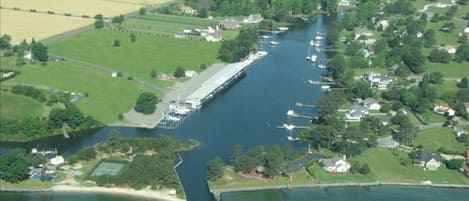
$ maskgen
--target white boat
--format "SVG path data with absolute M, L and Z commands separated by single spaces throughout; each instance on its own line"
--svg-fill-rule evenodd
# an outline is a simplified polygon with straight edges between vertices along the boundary
M 330 90 L 330 86 L 328 85 L 322 85 L 321 88 L 321 90 L 325 91 L 329 91 Z
M 282 31 L 286 31 L 290 28 L 286 27 L 278 27 L 278 30 Z
M 315 37 L 315 40 L 322 40 L 324 38 L 322 36 L 318 35 Z
M 290 141 L 299 141 L 299 138 L 297 137 L 287 136 L 287 139 Z
M 272 37 L 267 35 L 262 35 L 261 37 L 265 39 L 270 39 Z
M 326 65 L 324 64 L 319 64 L 318 67 L 322 69 L 325 69 L 326 67 Z
M 255 53 L 256 56 L 261 57 L 265 56 L 269 53 L 266 51 L 259 51 Z
M 296 116 L 296 113 L 292 110 L 288 110 L 287 112 L 287 116 Z
M 283 124 L 283 127 L 287 129 L 288 130 L 292 130 L 297 126 L 290 124 Z
M 315 47 L 320 47 L 321 45 L 320 41 L 316 41 L 314 44 Z
M 273 45 L 279 45 L 281 43 L 274 41 L 270 41 L 270 44 Z
M 312 80 L 308 80 L 308 83 L 313 84 L 314 84 L 314 81 Z
M 310 61 L 314 63 L 315 62 L 317 61 L 317 55 L 312 54 L 310 58 Z
M 168 115 L 167 117 L 166 115 L 166 119 L 170 121 L 180 121 L 181 119 L 181 118 L 173 116 Z
M 310 45 L 312 46 L 316 45 L 315 44 L 314 40 L 310 40 Z
M 180 115 L 187 115 L 190 111 L 191 110 L 187 108 L 182 106 L 176 106 L 173 110 L 174 113 Z
M 316 52 L 320 52 L 322 50 L 319 48 L 315 48 Z

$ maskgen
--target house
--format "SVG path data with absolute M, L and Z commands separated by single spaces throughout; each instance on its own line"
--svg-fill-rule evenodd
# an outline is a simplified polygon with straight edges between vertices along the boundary
M 54 166 L 59 166 L 64 164 L 64 162 L 65 162 L 63 157 L 59 155 L 56 156 L 50 159 L 49 163 Z
M 188 6 L 182 5 L 181 4 L 180 9 L 184 14 L 186 14 L 193 15 L 197 13 L 197 11 Z
M 376 39 L 371 38 L 371 39 L 360 40 L 360 42 L 366 46 L 371 46 L 375 44 L 376 43 Z
M 464 102 L 463 104 L 466 112 L 469 113 L 469 102 Z
M 346 160 L 345 156 L 342 158 L 340 158 L 336 156 L 332 157 L 334 158 L 328 159 L 320 159 L 320 163 L 327 172 L 332 173 L 346 173 L 350 171 L 351 166 Z
M 365 117 L 368 113 L 367 109 L 365 107 L 358 105 L 354 105 L 347 111 L 346 116 L 346 118 L 349 120 L 360 120 Z
M 465 27 L 463 30 L 464 33 L 469 33 L 469 27 Z
M 116 72 L 112 72 L 111 75 L 111 77 L 118 77 L 118 73 Z
M 185 77 L 193 78 L 197 76 L 198 75 L 196 71 L 190 70 L 186 70 L 185 73 Z
M 383 29 L 381 30 L 386 30 L 389 26 L 389 21 L 387 20 L 380 20 L 376 23 L 375 27 L 376 25 L 376 29 L 377 28 L 381 27 Z
M 439 154 L 438 153 L 434 153 L 421 149 L 419 153 L 417 158 L 414 160 L 414 164 L 424 168 L 424 170 L 436 170 L 440 167 L 441 163 L 441 158 Z
M 380 73 L 372 72 L 368 72 L 363 75 L 363 80 L 367 82 L 369 82 L 371 87 L 376 87 L 379 89 L 383 90 L 387 89 L 393 85 L 394 83 L 394 79 L 385 75 L 381 75 Z
M 365 107 L 369 110 L 380 110 L 381 106 L 377 101 L 372 98 L 368 98 L 363 101 L 364 108 Z
M 424 33 L 423 33 L 419 31 L 419 32 L 416 33 L 416 37 L 419 38 L 423 37 Z
M 453 112 L 453 116 L 454 114 L 454 110 L 449 107 L 448 103 L 442 102 L 440 103 L 435 104 L 433 108 L 433 112 L 435 112 L 439 114 L 443 114 L 443 115 L 451 109 Z
M 373 32 L 365 28 L 357 28 L 355 32 L 355 37 L 354 39 L 356 40 L 362 36 L 364 36 L 368 37 L 373 36 Z
M 262 22 L 264 18 L 259 14 L 252 14 L 247 17 L 243 19 L 243 23 L 248 24 L 258 23 Z
M 337 4 L 340 6 L 350 6 L 350 1 L 348 0 L 339 0 L 341 1 Z
M 31 51 L 25 51 L 24 54 L 24 59 L 31 60 L 33 59 L 33 56 Z
M 469 134 L 464 130 L 456 127 L 453 127 L 453 131 L 455 135 L 456 134 L 457 137 L 460 137 L 462 135 L 467 134 L 465 135 Z
M 222 37 L 221 35 L 217 33 L 212 33 L 214 34 L 207 34 L 209 35 L 205 36 L 205 40 L 208 42 L 218 42 L 222 41 Z
M 235 29 L 239 27 L 239 23 L 235 20 L 233 19 L 225 19 L 225 20 L 220 22 L 219 24 L 220 28 L 225 29 Z
M 457 50 L 457 47 L 453 45 L 444 45 L 446 46 L 439 47 L 439 50 L 445 51 L 451 54 L 455 54 Z

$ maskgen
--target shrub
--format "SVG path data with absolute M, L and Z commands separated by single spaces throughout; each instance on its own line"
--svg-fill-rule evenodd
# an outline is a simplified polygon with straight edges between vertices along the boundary
M 150 114 L 154 112 L 156 108 L 156 104 L 158 101 L 158 99 L 153 93 L 149 92 L 144 92 L 142 93 L 141 93 L 137 100 L 135 107 L 135 111 L 140 112 L 146 114 Z

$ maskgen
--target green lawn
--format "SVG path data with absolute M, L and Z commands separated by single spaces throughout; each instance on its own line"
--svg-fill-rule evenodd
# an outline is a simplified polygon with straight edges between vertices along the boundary
M 434 112 L 431 110 L 427 110 L 427 111 L 420 115 L 423 119 L 425 122 L 430 123 L 434 123 L 445 122 L 447 120 L 445 116 Z
M 7 85 L 25 84 L 47 89 L 48 87 L 52 87 L 62 91 L 71 91 L 84 93 L 88 92 L 89 96 L 74 102 L 84 113 L 92 116 L 98 120 L 106 123 L 110 123 L 118 121 L 118 114 L 125 112 L 132 108 L 141 90 L 139 85 L 124 78 L 113 78 L 109 75 L 104 73 L 64 62 L 49 62 L 47 66 L 35 65 L 29 65 L 16 69 L 21 71 L 21 74 L 15 78 L 1 83 Z M 155 92 L 160 97 L 162 95 Z M 17 104 L 11 103 L 5 102 L 8 104 Z
M 158 72 L 173 73 L 176 67 L 180 66 L 187 69 L 200 71 L 200 64 L 205 64 L 209 65 L 215 62 L 220 43 L 210 43 L 199 40 L 188 40 L 153 36 L 145 34 L 137 34 L 137 39 L 134 43 L 130 41 L 129 33 L 106 30 L 93 30 L 79 35 L 61 40 L 49 45 L 50 53 L 53 54 L 76 59 L 103 66 L 143 79 L 147 80 L 156 84 L 162 84 L 150 78 L 150 73 L 153 69 Z M 120 47 L 114 47 L 112 42 L 116 39 L 120 40 Z
M 282 185 L 286 186 L 290 184 L 291 185 L 308 184 L 312 183 L 312 181 L 309 177 L 307 172 L 303 169 L 291 175 L 292 181 L 287 177 L 279 177 L 275 179 L 267 179 L 259 177 L 248 176 L 234 172 L 231 167 L 224 167 L 224 178 L 214 182 L 210 181 L 208 182 L 211 190 L 234 188 L 259 187 L 257 186 L 275 186 Z
M 316 183 L 333 183 L 354 182 L 372 182 L 377 180 L 370 175 L 350 174 L 331 174 L 326 172 L 323 168 L 316 164 L 311 167 L 314 172 Z
M 418 132 L 417 136 L 412 143 L 417 146 L 418 145 L 422 145 L 426 149 L 435 152 L 441 147 L 445 147 L 446 149 L 453 150 L 457 151 L 461 153 L 468 148 L 462 143 L 457 142 L 455 135 L 452 132 L 450 128 L 444 127 L 429 129 Z
M 467 62 L 458 63 L 456 62 L 451 62 L 448 64 L 436 63 L 432 63 L 427 61 L 425 65 L 426 67 L 426 72 L 430 73 L 431 72 L 440 72 L 442 73 L 444 77 L 455 78 L 460 78 L 465 77 L 463 76 L 469 77 L 469 63 Z
M 45 108 L 45 103 L 41 103 L 31 98 L 21 95 L 14 94 L 9 92 L 0 91 L 0 116 L 5 118 L 14 119 L 23 119 L 27 117 L 39 117 L 43 116 Z
M 449 93 L 454 94 L 458 91 L 458 89 L 456 85 L 459 82 L 455 81 L 445 81 L 441 84 L 436 84 L 432 86 L 436 89 L 436 93 L 438 94 L 438 97 L 441 97 L 441 95 Z
M 456 171 L 443 168 L 440 168 L 436 171 L 425 171 L 421 168 L 413 165 L 406 166 L 402 166 L 399 162 L 398 158 L 394 156 L 390 150 L 379 148 L 374 148 L 366 151 L 361 155 L 354 158 L 354 159 L 368 163 L 371 171 L 370 176 L 378 181 L 385 182 L 402 182 L 419 183 L 422 181 L 430 180 L 434 183 L 468 184 L 469 182 L 462 174 Z
M 455 45 L 459 44 L 457 42 L 459 38 L 458 33 L 460 32 L 461 28 L 465 26 L 465 23 L 461 21 L 457 20 L 453 20 L 451 21 L 440 21 L 435 23 L 429 22 L 427 23 L 426 28 L 427 29 L 433 29 L 436 33 L 435 37 L 437 41 L 437 45 L 443 44 L 448 45 Z M 449 22 L 453 22 L 456 26 L 455 30 L 451 33 L 444 32 L 440 31 L 440 29 L 444 24 Z

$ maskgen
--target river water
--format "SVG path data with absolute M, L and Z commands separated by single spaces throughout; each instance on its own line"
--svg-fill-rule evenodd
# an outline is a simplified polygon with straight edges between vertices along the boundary
M 57 148 L 60 154 L 68 156 L 83 148 L 106 140 L 108 132 L 113 129 L 119 130 L 124 137 L 145 137 L 159 135 L 170 135 L 182 140 L 189 139 L 196 139 L 201 142 L 201 146 L 195 150 L 182 154 L 184 162 L 178 169 L 187 197 L 189 201 L 213 201 L 205 181 L 205 164 L 216 155 L 226 159 L 231 148 L 235 144 L 241 144 L 244 149 L 259 145 L 288 144 L 286 136 L 291 134 L 296 135 L 299 131 L 288 132 L 284 129 L 278 129 L 277 126 L 287 122 L 298 125 L 308 125 L 308 121 L 304 119 L 288 119 L 286 113 L 290 108 L 298 113 L 311 116 L 315 114 L 314 109 L 296 107 L 294 103 L 299 102 L 313 105 L 322 94 L 319 86 L 309 84 L 307 80 L 319 80 L 322 70 L 304 60 L 309 51 L 309 40 L 313 38 L 316 32 L 325 32 L 326 17 L 319 16 L 312 19 L 310 23 L 292 28 L 287 32 L 272 36 L 272 40 L 279 41 L 279 45 L 274 47 L 267 43 L 263 43 L 262 48 L 270 54 L 252 64 L 247 71 L 247 75 L 206 105 L 199 111 L 192 113 L 177 129 L 171 130 L 157 129 L 153 130 L 117 127 L 109 127 L 68 139 L 57 137 L 19 145 L 9 145 L 3 144 L 0 151 L 19 146 L 29 149 L 33 147 L 46 148 Z M 406 189 L 384 188 L 378 188 L 369 191 L 341 189 L 325 191 L 321 190 L 269 191 L 230 193 L 223 196 L 223 201 L 276 200 L 294 201 L 301 200 L 309 200 L 313 197 L 317 197 L 321 200 L 377 200 L 375 195 L 384 190 L 392 194 L 396 192 L 411 192 Z M 122 200 L 143 200 L 139 198 L 101 194 L 45 193 L 0 193 L 0 200 L 46 200 L 57 201 L 80 200 L 101 201 Z M 410 196 L 408 200 L 425 200 L 418 197 L 428 195 L 428 189 L 411 189 L 415 196 Z M 431 195 L 458 195 L 455 190 L 439 189 Z M 297 149 L 307 148 L 305 144 L 291 143 Z M 325 57 L 324 52 L 319 52 L 319 62 L 324 62 Z M 468 197 L 468 191 L 461 191 Z M 454 197 L 454 201 L 464 197 Z M 259 41 L 268 42 L 264 38 Z

